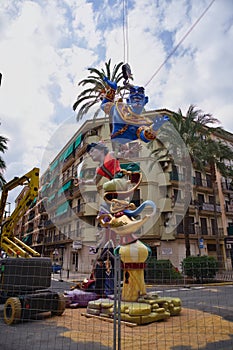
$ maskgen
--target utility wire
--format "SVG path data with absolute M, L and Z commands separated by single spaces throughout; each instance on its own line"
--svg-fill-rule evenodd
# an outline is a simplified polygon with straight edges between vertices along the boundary
M 212 0 L 210 3 L 203 12 L 200 16 L 194 23 L 182 38 L 175 47 L 169 54 L 164 61 L 158 68 L 152 76 L 145 85 L 146 86 L 150 83 L 159 72 L 166 63 L 175 52 L 182 43 L 191 32 L 196 26 L 199 22 L 204 16 L 212 5 L 213 4 L 215 0 Z

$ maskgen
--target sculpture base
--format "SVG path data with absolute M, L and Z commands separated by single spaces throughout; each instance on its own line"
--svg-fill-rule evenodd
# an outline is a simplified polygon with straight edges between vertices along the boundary
M 171 316 L 179 315 L 181 311 L 181 302 L 180 298 L 168 297 L 160 297 L 154 293 L 149 293 L 144 296 L 140 298 L 135 302 L 126 301 L 122 301 L 120 307 L 120 320 L 138 325 L 147 324 L 154 322 L 168 319 Z M 114 307 L 114 300 L 109 298 L 105 299 L 100 299 L 88 302 L 87 313 L 88 316 L 97 316 L 105 318 L 114 319 L 114 312 L 119 313 L 118 305 L 115 312 Z

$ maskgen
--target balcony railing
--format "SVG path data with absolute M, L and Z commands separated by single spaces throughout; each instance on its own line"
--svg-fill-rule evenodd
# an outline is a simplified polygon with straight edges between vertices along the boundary
M 233 214 L 233 204 L 226 204 L 225 209 L 226 207 L 226 212 L 231 213 Z
M 84 213 L 85 207 L 85 203 L 82 203 L 77 206 L 72 208 L 73 213 L 77 214 L 78 215 L 82 215 Z
M 223 192 L 224 190 L 229 191 L 233 191 L 233 183 L 222 182 L 222 188 Z
M 28 221 L 33 220 L 35 216 L 35 211 L 31 212 L 30 212 L 28 217 Z
M 200 227 L 193 224 L 192 224 L 188 226 L 188 233 L 191 235 L 202 236 L 206 236 L 216 238 L 217 236 L 216 232 L 213 228 L 208 226 L 206 227 Z M 220 227 L 218 229 L 218 237 L 220 238 L 224 237 L 224 229 Z M 184 230 L 181 225 L 178 228 L 177 226 L 176 233 L 179 234 L 184 234 Z
M 210 189 L 212 188 L 212 184 L 211 181 L 205 179 L 201 179 L 196 177 L 193 178 L 193 183 L 194 185 L 199 187 L 210 188 Z
M 214 212 L 214 204 L 210 203 L 203 202 L 205 203 L 201 203 L 199 206 L 199 209 L 202 210 Z M 216 210 L 217 212 L 221 212 L 221 208 L 219 204 L 216 204 Z
M 185 177 L 182 173 L 172 172 L 170 174 L 170 181 L 180 181 L 184 182 L 185 181 Z
M 217 233 L 218 235 L 219 239 L 220 237 L 224 237 L 224 232 L 223 228 L 218 227 L 220 228 L 218 228 L 216 233 L 216 230 L 212 227 L 208 227 L 210 226 L 206 227 L 200 227 L 199 230 L 199 235 L 207 236 L 211 236 L 215 238 L 217 237 Z M 196 228 L 196 232 L 198 233 L 198 228 Z
M 67 234 L 60 233 L 52 236 L 45 236 L 43 240 L 44 243 L 56 243 L 62 241 L 60 242 L 67 241 L 73 240 L 69 237 L 69 234 L 65 235 Z

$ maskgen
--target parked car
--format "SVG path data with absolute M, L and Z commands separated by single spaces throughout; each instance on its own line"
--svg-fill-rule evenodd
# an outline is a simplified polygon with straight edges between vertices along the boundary
M 62 270 L 62 266 L 58 264 L 53 264 L 52 267 L 52 273 L 58 273 Z

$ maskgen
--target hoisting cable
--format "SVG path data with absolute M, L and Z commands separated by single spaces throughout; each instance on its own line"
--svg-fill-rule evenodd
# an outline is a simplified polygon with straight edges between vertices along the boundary
M 199 22 L 204 16 L 210 8 L 214 2 L 216 0 L 212 0 L 210 3 L 199 17 L 190 28 L 178 43 L 175 47 L 169 54 L 164 61 L 158 68 L 152 76 L 144 86 L 147 86 L 154 78 L 159 72 L 162 68 L 167 62 L 186 38 L 196 26 Z
M 122 2 L 123 6 L 122 13 L 123 11 L 123 46 L 124 44 L 123 51 L 124 51 L 123 55 L 123 59 L 124 63 L 128 62 L 129 56 L 129 47 L 128 42 L 129 44 L 128 35 L 128 15 L 127 0 L 123 0 Z

